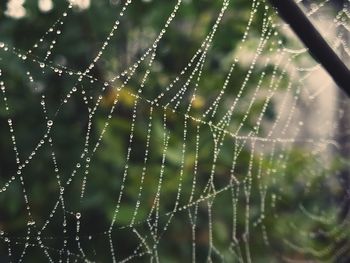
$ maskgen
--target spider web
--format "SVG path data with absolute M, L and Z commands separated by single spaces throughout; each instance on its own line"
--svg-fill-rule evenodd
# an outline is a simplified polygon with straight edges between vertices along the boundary
M 343 195 L 348 154 L 342 143 L 347 141 L 349 128 L 346 119 L 348 101 L 340 95 L 320 65 L 309 57 L 307 50 L 264 1 L 252 0 L 246 16 L 234 11 L 240 3 L 229 0 L 206 2 L 203 9 L 195 10 L 198 19 L 206 19 L 201 13 L 211 9 L 207 30 L 204 35 L 186 29 L 185 22 L 194 28 L 196 17 L 189 21 L 183 19 L 188 1 L 173 1 L 172 9 L 161 15 L 158 30 L 130 37 L 132 43 L 122 52 L 115 44 L 131 30 L 128 25 L 128 13 L 146 3 L 128 0 L 112 6 L 114 21 L 107 20 L 108 32 L 98 40 L 98 48 L 86 51 L 89 59 L 75 69 L 74 55 L 63 47 L 73 45 L 77 52 L 85 52 L 80 39 L 66 35 L 65 30 L 83 22 L 84 12 L 70 2 L 34 45 L 19 47 L 2 38 L 0 43 L 1 129 L 1 154 L 7 158 L 1 161 L 0 196 L 0 254 L 6 262 L 152 262 L 281 262 L 291 262 L 315 259 L 335 261 L 349 256 L 347 211 L 341 216 L 348 201 Z M 345 62 L 349 60 L 349 1 L 336 11 L 331 1 L 327 0 L 303 6 L 306 12 Z M 234 44 L 223 45 L 216 39 L 228 33 L 233 24 L 245 28 Z M 187 50 L 182 40 L 186 35 L 199 40 Z M 161 1 L 151 1 L 144 16 L 163 5 Z M 169 56 L 175 64 L 162 67 L 165 56 Z M 179 49 L 183 49 L 184 58 L 171 57 Z M 88 13 L 98 15 L 93 4 Z M 117 67 L 113 63 L 114 58 L 122 61 Z M 14 70 L 20 64 L 21 71 Z

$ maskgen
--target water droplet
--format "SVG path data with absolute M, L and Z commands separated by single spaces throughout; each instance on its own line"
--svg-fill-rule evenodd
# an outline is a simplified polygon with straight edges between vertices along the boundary
M 35 223 L 35 221 L 28 221 L 27 224 L 29 226 L 36 224 Z
M 48 120 L 47 122 L 47 126 L 50 127 L 53 125 L 53 121 L 52 120 Z
M 81 213 L 77 212 L 79 213 L 76 213 L 76 219 L 80 219 L 81 217 Z

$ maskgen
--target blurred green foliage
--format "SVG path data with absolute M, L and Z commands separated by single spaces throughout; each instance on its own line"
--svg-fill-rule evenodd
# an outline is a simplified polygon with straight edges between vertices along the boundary
M 191 258 L 191 226 L 188 214 L 198 209 L 196 236 L 197 262 L 207 261 L 209 239 L 212 238 L 216 249 L 221 252 L 227 262 L 247 261 L 248 243 L 253 262 L 280 262 L 285 259 L 303 260 L 325 256 L 296 249 L 291 243 L 322 249 L 335 241 L 320 238 L 317 234 L 325 228 L 338 224 L 332 196 L 339 190 L 336 182 L 333 190 L 328 184 L 329 175 L 340 168 L 335 164 L 325 171 L 309 150 L 297 145 L 292 150 L 277 146 L 273 157 L 258 146 L 253 155 L 253 171 L 248 171 L 252 150 L 249 139 L 239 154 L 234 173 L 240 184 L 217 195 L 212 206 L 212 232 L 208 227 L 208 203 L 203 201 L 175 214 L 172 222 L 162 237 L 158 247 L 161 262 L 189 262 Z M 68 74 L 69 70 L 82 71 L 90 64 L 109 32 L 123 1 L 112 4 L 107 1 L 92 1 L 92 6 L 85 11 L 74 10 L 67 18 L 52 54 L 46 64 L 51 66 L 62 65 L 69 69 L 60 76 L 47 66 L 43 70 L 33 59 L 43 61 L 52 36 L 48 36 L 38 49 L 24 61 L 11 52 L 0 51 L 0 67 L 7 90 L 10 108 L 8 113 L 2 103 L 0 109 L 0 186 L 4 184 L 17 170 L 11 137 L 7 123 L 9 117 L 13 120 L 19 153 L 22 163 L 41 139 L 47 127 L 40 101 L 44 93 L 49 118 L 55 120 L 51 134 L 62 181 L 68 180 L 82 153 L 88 123 L 89 113 L 79 92 L 66 104 L 62 104 L 65 94 L 76 84 L 77 76 Z M 213 26 L 223 1 L 197 1 L 184 1 L 175 20 L 160 43 L 154 65 L 138 103 L 134 139 L 122 203 L 112 235 L 119 260 L 129 256 L 140 242 L 129 226 L 137 201 L 141 202 L 136 218 L 135 228 L 152 244 L 148 222 L 154 223 L 155 213 L 149 215 L 158 186 L 163 148 L 164 133 L 170 134 L 159 207 L 159 225 L 164 226 L 168 219 L 168 212 L 172 211 L 178 190 L 185 115 L 191 94 L 187 91 L 176 112 L 167 112 L 166 131 L 163 124 L 164 108 L 154 107 L 149 159 L 141 199 L 138 198 L 145 147 L 150 106 L 145 99 L 152 100 L 164 89 L 187 64 Z M 63 209 L 59 208 L 42 235 L 46 237 L 45 245 L 50 248 L 49 253 L 54 260 L 65 259 L 67 255 L 60 255 L 63 239 L 67 236 L 69 252 L 79 254 L 75 239 L 76 228 L 75 211 L 81 211 L 82 217 L 80 236 L 87 257 L 96 262 L 111 262 L 107 231 L 112 218 L 122 181 L 129 138 L 132 110 L 136 99 L 130 94 L 136 94 L 147 66 L 146 61 L 119 95 L 110 86 L 104 93 L 101 105 L 94 115 L 90 139 L 92 145 L 97 142 L 115 97 L 119 96 L 119 102 L 98 150 L 92 158 L 84 198 L 80 201 L 83 171 L 79 170 L 64 195 L 67 221 L 67 234 L 62 233 Z M 135 1 L 121 20 L 121 25 L 104 54 L 90 74 L 99 80 L 92 83 L 85 78 L 78 88 L 84 88 L 91 103 L 97 99 L 104 82 L 130 66 L 149 46 L 162 28 L 176 1 L 153 0 L 148 2 Z M 250 16 L 251 1 L 238 0 L 232 2 L 216 35 L 205 65 L 197 96 L 190 113 L 192 117 L 200 117 L 217 95 L 224 82 L 224 78 L 236 54 Z M 59 195 L 49 144 L 45 144 L 23 171 L 25 183 L 35 221 L 35 232 L 44 224 Z M 0 40 L 16 48 L 18 52 L 30 49 L 56 20 L 67 7 L 66 1 L 56 1 L 54 9 L 46 14 L 39 12 L 36 1 L 27 0 L 25 4 L 28 14 L 21 21 L 0 15 Z M 18 237 L 26 237 L 28 219 L 20 181 L 16 179 L 6 192 L 0 194 L 0 228 L 12 237 L 13 261 L 17 261 L 21 254 L 25 241 Z M 197 183 L 193 201 L 200 199 L 210 176 L 215 148 L 213 134 L 208 125 L 200 124 L 200 132 Z M 232 184 L 230 173 L 235 149 L 239 149 L 242 141 L 226 136 L 215 168 L 215 186 L 220 189 Z M 180 203 L 186 205 L 190 197 L 195 159 L 195 136 L 198 123 L 188 118 L 188 131 Z M 263 70 L 269 75 L 273 73 L 273 65 L 266 68 L 256 66 L 228 129 L 236 129 L 246 113 L 244 99 L 256 86 Z M 231 83 L 225 94 L 225 102 L 233 101 L 251 65 L 238 64 L 231 78 Z M 261 6 L 252 24 L 246 46 L 254 53 L 261 33 L 265 8 Z M 241 130 L 243 134 L 251 132 L 263 107 L 265 98 L 258 98 Z M 33 248 L 28 249 L 23 262 L 46 262 L 42 250 L 35 241 L 35 235 L 30 234 Z M 228 109 L 224 102 L 212 120 L 215 124 Z M 275 117 L 275 106 L 270 102 L 265 118 L 272 121 Z M 2 262 L 8 260 L 6 247 L 0 239 L 0 253 Z M 234 237 L 232 226 L 233 215 L 237 215 L 237 231 Z M 211 255 L 213 262 L 222 262 L 222 258 L 214 251 Z M 174 93 L 168 93 L 160 103 L 164 105 L 169 102 Z M 132 260 L 135 262 L 148 262 L 149 254 Z M 320 215 L 328 221 L 312 220 L 311 213 Z M 249 201 L 244 193 L 250 181 L 251 185 Z M 34 82 L 28 82 L 28 70 L 34 78 Z M 261 86 L 268 87 L 269 78 L 265 78 Z M 288 78 L 287 74 L 281 81 L 281 90 Z M 0 8 L 4 10 L 6 1 L 1 1 Z M 263 128 L 257 135 L 265 134 Z M 248 220 L 250 231 L 246 234 Z

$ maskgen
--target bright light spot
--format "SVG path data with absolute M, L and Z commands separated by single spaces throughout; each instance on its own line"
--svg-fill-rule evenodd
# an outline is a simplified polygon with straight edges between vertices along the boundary
M 52 0 L 39 0 L 38 5 L 38 6 L 40 10 L 40 11 L 45 12 L 50 12 L 48 11 L 52 10 L 53 6 L 53 4 Z
M 24 17 L 26 14 L 26 10 L 23 6 L 25 0 L 9 0 L 7 4 L 7 8 L 5 12 L 5 15 L 18 19 Z
M 72 4 L 82 10 L 87 9 L 90 7 L 90 0 L 69 0 Z

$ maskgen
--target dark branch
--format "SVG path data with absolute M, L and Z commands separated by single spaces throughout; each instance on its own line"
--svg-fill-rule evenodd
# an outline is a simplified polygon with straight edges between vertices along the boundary
M 338 86 L 350 97 L 350 71 L 313 25 L 296 3 L 292 0 L 269 0 L 272 5 L 277 9 L 280 16 L 286 21 L 301 40 L 309 50 L 310 54 L 320 63 L 331 76 Z

